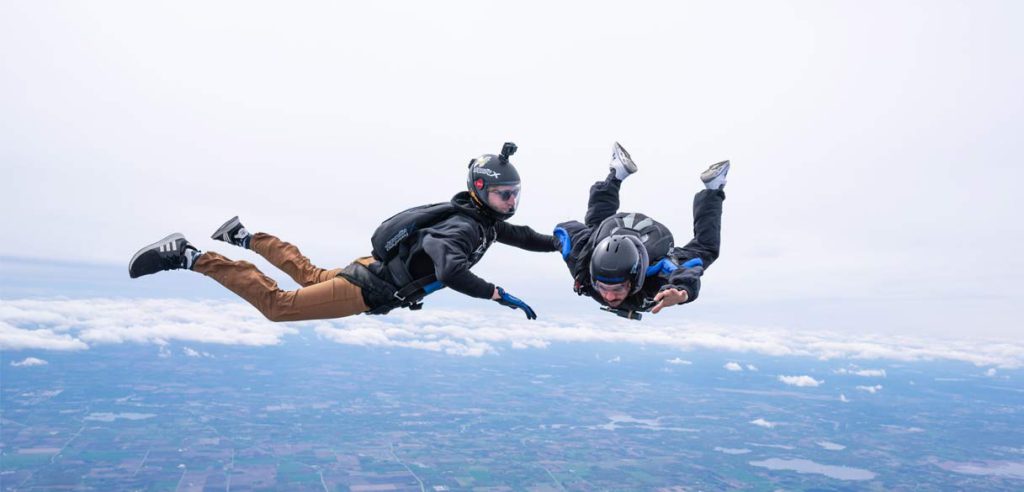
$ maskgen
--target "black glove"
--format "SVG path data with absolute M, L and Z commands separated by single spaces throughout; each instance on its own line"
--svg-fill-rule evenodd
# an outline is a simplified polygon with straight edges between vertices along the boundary
M 532 308 L 518 298 L 506 292 L 500 286 L 497 289 L 500 298 L 495 300 L 497 302 L 502 305 L 515 309 L 523 309 L 529 321 L 537 318 L 536 314 Z

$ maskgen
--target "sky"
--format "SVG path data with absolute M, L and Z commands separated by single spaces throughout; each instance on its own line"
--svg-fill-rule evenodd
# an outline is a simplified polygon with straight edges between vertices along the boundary
M 641 169 L 623 185 L 623 210 L 644 212 L 669 225 L 679 242 L 689 239 L 691 196 L 700 189 L 699 171 L 724 158 L 733 162 L 725 205 L 722 257 L 705 275 L 699 301 L 661 313 L 675 321 L 843 334 L 886 333 L 924 337 L 1016 339 L 1024 319 L 1024 273 L 1020 149 L 1024 125 L 1023 4 L 1016 2 L 633 2 L 627 7 L 609 2 L 476 2 L 425 3 L 201 2 L 142 4 L 135 2 L 4 2 L 0 7 L 0 223 L 5 299 L 23 297 L 20 284 L 52 278 L 51 292 L 64 295 L 59 270 L 77 268 L 122 269 L 136 249 L 172 232 L 183 232 L 199 246 L 253 261 L 253 255 L 213 243 L 208 235 L 226 219 L 239 214 L 250 230 L 272 233 L 299 245 L 313 261 L 333 268 L 369 252 L 369 236 L 381 220 L 406 207 L 448 199 L 464 187 L 468 159 L 515 140 L 520 149 L 513 159 L 524 181 L 522 207 L 513 220 L 548 233 L 557 222 L 583 218 L 589 184 L 605 175 L 613 141 L 622 142 Z M 496 245 L 474 271 L 548 314 L 597 313 L 596 305 L 571 293 L 571 280 L 556 254 L 538 255 Z M 216 291 L 208 280 L 158 276 L 128 283 L 125 274 L 113 296 L 138 288 L 156 297 Z M 480 304 L 445 291 L 439 302 Z

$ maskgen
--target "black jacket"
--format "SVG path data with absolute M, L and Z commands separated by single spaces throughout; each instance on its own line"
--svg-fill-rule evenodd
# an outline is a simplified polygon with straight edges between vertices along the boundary
M 494 219 L 482 211 L 472 202 L 468 192 L 462 192 L 455 195 L 450 202 L 457 207 L 458 213 L 430 227 L 417 231 L 405 263 L 413 278 L 419 278 L 434 274 L 444 285 L 469 296 L 485 299 L 490 299 L 496 286 L 469 271 L 483 256 L 489 247 L 496 241 L 530 251 L 541 252 L 557 251 L 559 242 L 552 236 L 538 233 L 528 226 L 514 225 Z M 387 274 L 383 271 L 385 280 L 399 287 Z
M 685 262 L 700 257 L 691 251 L 672 246 L 663 258 L 649 258 L 652 266 L 665 258 L 679 268 L 669 273 L 662 271 L 645 279 L 643 287 L 640 291 L 626 299 L 618 308 L 633 311 L 649 311 L 656 304 L 653 299 L 659 291 L 671 288 L 687 291 L 688 297 L 687 303 L 697 299 L 700 288 L 700 279 L 704 271 L 704 265 L 684 266 Z M 589 268 L 591 256 L 595 247 L 604 237 L 593 237 L 594 232 L 600 228 L 600 224 L 586 225 L 577 221 L 559 223 L 555 230 L 563 229 L 570 240 L 570 250 L 562 256 L 574 280 L 574 290 L 580 295 L 588 295 L 603 305 L 608 305 L 598 292 L 593 288 Z

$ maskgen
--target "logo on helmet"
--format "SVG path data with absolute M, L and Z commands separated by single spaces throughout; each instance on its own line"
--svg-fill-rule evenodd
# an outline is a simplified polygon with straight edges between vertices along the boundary
M 484 180 L 479 178 L 474 181 L 474 185 L 477 190 L 482 190 L 484 186 Z
M 482 168 L 478 167 L 473 170 L 474 174 L 482 174 L 492 178 L 499 178 L 500 174 L 490 169 Z

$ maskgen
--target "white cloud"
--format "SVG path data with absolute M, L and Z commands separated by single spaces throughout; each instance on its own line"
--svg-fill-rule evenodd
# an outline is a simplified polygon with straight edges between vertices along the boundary
M 204 357 L 209 358 L 213 356 L 210 353 L 198 351 L 189 347 L 183 347 L 183 351 L 186 356 L 195 358 Z
M 994 368 L 989 368 L 985 373 L 986 376 L 993 377 L 997 374 L 997 370 Z
M 758 370 L 758 369 L 755 365 L 749 364 L 748 365 L 747 363 L 746 368 L 748 371 L 757 372 Z
M 722 367 L 725 369 L 729 371 L 737 372 L 738 371 L 742 371 L 743 369 L 741 365 L 735 362 L 728 362 Z
M 607 315 L 555 316 L 528 322 L 519 313 L 500 309 L 460 310 L 428 309 L 415 312 L 400 310 L 386 316 L 360 316 L 341 319 L 291 323 L 273 323 L 266 320 L 252 307 L 240 301 L 198 301 L 179 299 L 131 299 L 90 298 L 86 299 L 20 299 L 0 301 L 0 348 L 7 350 L 83 350 L 96 345 L 123 343 L 150 343 L 160 346 L 173 342 L 260 346 L 280 344 L 286 336 L 298 334 L 300 329 L 311 329 L 320 339 L 351 345 L 412 348 L 463 356 L 482 356 L 508 349 L 535 349 L 557 344 L 600 342 L 660 346 L 682 351 L 704 350 L 760 354 L 778 357 L 793 356 L 829 359 L 914 361 L 944 359 L 1005 368 L 1024 367 L 1024 344 L 991 343 L 969 340 L 919 339 L 862 334 L 852 336 L 830 333 L 793 332 L 776 328 L 725 325 L 654 319 L 635 324 L 609 322 Z M 737 361 L 725 365 L 732 370 L 744 369 Z
M 841 393 L 839 398 L 841 402 L 845 403 L 849 403 L 851 401 L 845 396 L 846 395 Z
M 112 422 L 116 420 L 143 420 L 152 418 L 157 416 L 155 414 L 135 413 L 131 412 L 121 413 L 116 413 L 102 412 L 100 413 L 92 413 L 83 418 L 85 420 L 107 422 Z
M 874 394 L 883 389 L 882 385 L 866 386 L 856 386 L 856 390 L 864 391 L 869 393 Z
M 767 428 L 774 428 L 778 423 L 767 421 L 762 418 L 758 418 L 749 422 L 751 424 L 762 427 Z
M 887 377 L 886 371 L 883 369 L 865 369 L 861 370 L 858 370 L 851 373 L 858 376 L 867 377 L 879 377 L 883 378 Z
M 822 380 L 817 380 L 807 375 L 795 376 L 790 376 L 780 375 L 777 379 L 781 382 L 788 385 L 800 387 L 817 387 L 825 382 Z
M 615 357 L 607 361 L 610 363 L 617 363 L 621 362 L 621 357 L 619 356 L 615 356 Z
M 692 361 L 684 360 L 678 357 L 675 357 L 677 358 L 667 360 L 665 361 L 669 364 L 676 365 L 692 365 Z
M 837 451 L 844 450 L 846 446 L 835 443 L 828 441 L 817 441 L 816 444 L 821 447 L 827 450 L 833 451 Z
M 739 455 L 751 453 L 751 449 L 741 448 L 733 448 L 715 447 L 714 451 L 720 452 L 725 454 L 734 455 Z
M 12 361 L 10 365 L 16 367 L 26 367 L 39 366 L 48 364 L 48 362 L 44 360 L 33 357 L 28 357 L 21 361 Z
M 842 375 L 851 375 L 865 377 L 879 377 L 883 378 L 887 377 L 885 369 L 859 369 L 855 367 L 851 367 L 850 369 L 842 368 L 835 370 L 834 373 Z
M 888 424 L 882 424 L 882 428 L 892 432 L 903 433 L 922 433 L 926 431 L 922 428 L 916 427 L 910 427 Z

